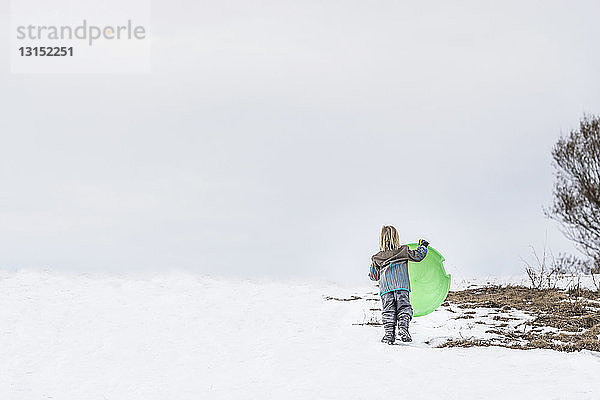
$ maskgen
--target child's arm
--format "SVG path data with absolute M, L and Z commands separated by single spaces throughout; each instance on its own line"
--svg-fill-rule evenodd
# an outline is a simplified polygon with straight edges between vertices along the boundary
M 429 243 L 423 239 L 420 239 L 418 248 L 414 250 L 408 250 L 408 255 L 409 261 L 418 262 L 422 261 L 426 256 L 427 252 L 427 247 Z
M 380 278 L 380 271 L 379 267 L 374 264 L 376 263 L 372 263 L 370 269 L 369 278 L 374 281 L 378 281 Z

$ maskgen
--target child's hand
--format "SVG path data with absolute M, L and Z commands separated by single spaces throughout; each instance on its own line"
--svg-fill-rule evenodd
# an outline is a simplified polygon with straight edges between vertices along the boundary
M 421 246 L 427 247 L 429 244 L 429 242 L 424 239 L 420 239 L 418 243 L 420 247 Z

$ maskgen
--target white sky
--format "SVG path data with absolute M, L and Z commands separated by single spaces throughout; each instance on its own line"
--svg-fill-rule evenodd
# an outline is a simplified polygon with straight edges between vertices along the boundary
M 542 206 L 550 204 L 553 176 L 549 151 L 559 135 L 575 127 L 583 113 L 600 113 L 599 3 L 595 1 L 344 2 L 286 1 L 174 1 L 152 2 L 152 73 L 135 75 L 10 75 L 7 56 L 0 58 L 0 269 L 31 267 L 53 269 L 131 271 L 174 268 L 241 277 L 318 277 L 351 283 L 364 281 L 381 224 L 395 224 L 405 242 L 425 237 L 445 255 L 447 271 L 459 275 L 520 273 L 530 243 L 542 247 L 546 233 L 553 251 L 573 250 L 555 225 L 543 217 Z M 2 38 L 0 52 L 8 54 L 8 37 Z M 3 27 L 8 23 L 7 9 L 1 9 Z

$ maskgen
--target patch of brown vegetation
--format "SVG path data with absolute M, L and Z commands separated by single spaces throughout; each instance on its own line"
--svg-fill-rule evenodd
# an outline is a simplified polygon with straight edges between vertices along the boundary
M 458 316 L 453 319 L 474 319 L 474 316 L 469 314 L 462 314 Z
M 328 296 L 324 296 L 324 300 L 343 301 L 350 301 L 359 300 L 363 298 L 355 295 L 353 295 L 348 298 L 340 298 Z
M 472 338 L 474 339 L 458 339 L 450 340 L 436 347 L 442 348 L 447 347 L 487 347 L 495 345 L 488 340 L 482 339 L 478 339 Z
M 369 322 L 359 323 L 354 323 L 351 325 L 362 326 L 382 326 L 384 325 L 380 322 L 374 321 L 367 321 Z
M 456 305 L 460 308 L 491 308 L 505 311 L 518 309 L 533 316 L 533 320 L 520 327 L 510 327 L 507 322 L 515 318 L 497 315 L 492 320 L 506 322 L 495 326 L 486 332 L 499 336 L 493 339 L 470 339 L 450 340 L 439 347 L 465 347 L 494 345 L 522 349 L 545 348 L 563 351 L 575 351 L 584 349 L 600 351 L 600 342 L 598 338 L 600 331 L 600 304 L 598 300 L 600 293 L 577 288 L 567 291 L 556 289 L 535 289 L 519 286 L 492 286 L 481 288 L 471 289 L 449 293 L 445 305 Z M 473 312 L 464 312 L 459 318 L 472 318 Z M 544 332 L 543 328 L 555 328 L 557 332 Z

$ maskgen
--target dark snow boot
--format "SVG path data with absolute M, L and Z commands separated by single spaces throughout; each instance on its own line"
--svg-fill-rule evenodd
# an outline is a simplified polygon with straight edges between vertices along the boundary
M 392 336 L 385 335 L 381 340 L 382 343 L 387 343 L 385 344 L 393 345 L 395 341 L 394 337 Z
M 398 331 L 397 334 L 399 339 L 403 342 L 412 342 L 412 339 L 408 329 L 407 329 L 403 327 L 398 327 Z

